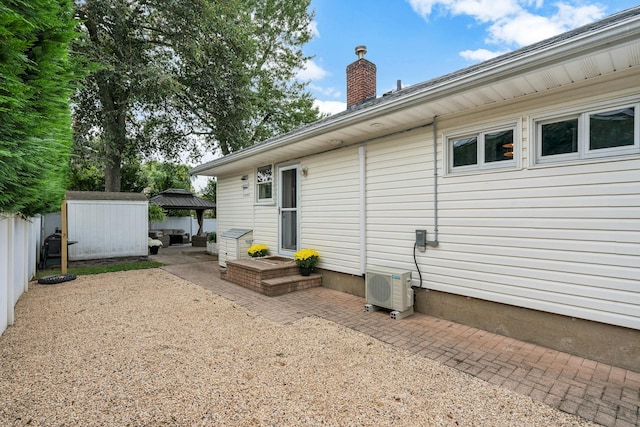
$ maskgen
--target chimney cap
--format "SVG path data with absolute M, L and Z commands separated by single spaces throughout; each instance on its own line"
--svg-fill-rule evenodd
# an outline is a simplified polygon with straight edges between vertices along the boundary
M 364 58 L 364 56 L 367 52 L 366 46 L 364 45 L 358 45 L 360 46 L 356 46 L 355 51 L 356 54 L 359 58 L 360 59 Z

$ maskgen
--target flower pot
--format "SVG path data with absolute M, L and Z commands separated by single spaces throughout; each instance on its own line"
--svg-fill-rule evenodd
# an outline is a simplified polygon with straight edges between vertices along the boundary
M 150 251 L 150 254 L 153 255 L 159 254 L 158 253 L 160 247 L 158 246 L 151 246 L 149 247 Z
M 303 276 L 308 276 L 311 274 L 312 268 L 310 267 L 299 267 L 300 273 Z

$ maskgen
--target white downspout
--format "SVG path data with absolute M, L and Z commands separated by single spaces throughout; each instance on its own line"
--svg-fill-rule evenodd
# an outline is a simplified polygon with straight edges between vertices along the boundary
M 359 178 L 360 218 L 359 230 L 360 232 L 360 268 L 361 274 L 365 274 L 366 270 L 367 257 L 366 242 L 367 244 L 366 235 L 366 147 L 362 144 L 359 148 Z

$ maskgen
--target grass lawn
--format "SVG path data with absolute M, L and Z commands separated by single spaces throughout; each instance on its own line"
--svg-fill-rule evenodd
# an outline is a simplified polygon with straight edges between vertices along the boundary
M 138 262 L 122 264 L 104 265 L 88 266 L 84 267 L 68 268 L 68 273 L 79 275 L 86 275 L 120 271 L 134 270 L 156 268 L 165 264 L 153 261 L 141 261 L 143 262 Z M 50 268 L 38 271 L 36 275 L 36 279 L 45 276 L 61 274 L 60 267 L 56 268 Z

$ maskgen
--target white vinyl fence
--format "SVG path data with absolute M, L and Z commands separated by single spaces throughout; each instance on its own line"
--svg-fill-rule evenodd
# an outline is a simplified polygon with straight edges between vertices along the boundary
M 14 324 L 14 307 L 21 295 L 28 290 L 29 280 L 35 276 L 38 254 L 38 249 L 40 245 L 40 235 L 41 217 L 25 219 L 19 216 L 0 214 L 0 335 L 4 332 L 8 326 Z
M 196 218 L 188 216 L 184 217 L 167 217 L 164 221 L 159 223 L 153 222 L 149 224 L 149 229 L 182 229 L 191 236 L 197 234 L 199 226 Z M 217 231 L 217 219 L 213 218 L 205 218 L 203 221 L 203 232 L 205 233 Z

